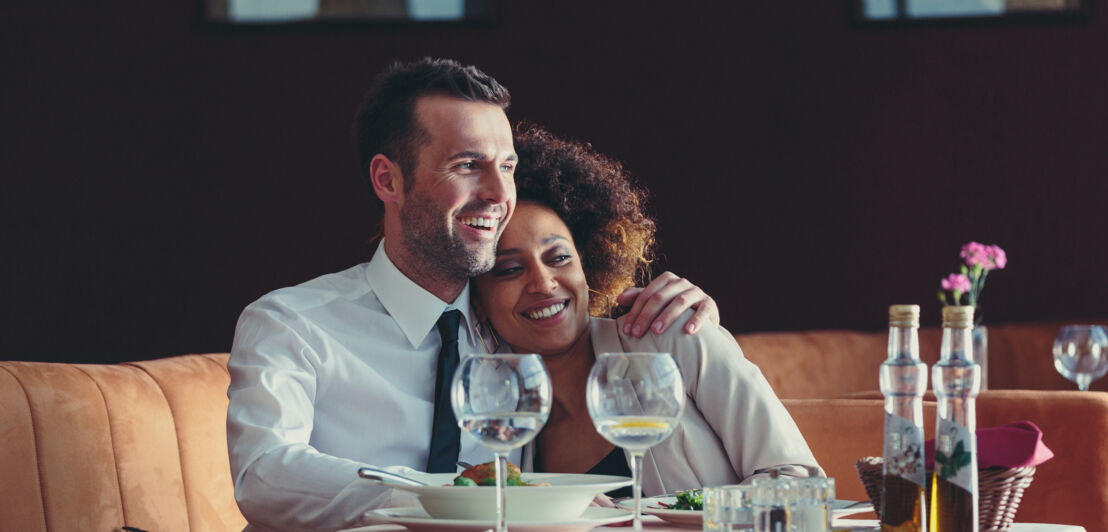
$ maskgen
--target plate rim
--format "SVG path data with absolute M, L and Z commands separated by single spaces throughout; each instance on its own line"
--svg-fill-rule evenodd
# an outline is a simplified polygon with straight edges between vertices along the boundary
M 676 498 L 671 495 L 657 495 L 659 496 L 642 497 L 643 506 L 642 511 L 659 517 L 668 516 L 688 516 L 691 518 L 692 514 L 703 515 L 703 510 L 677 510 L 661 508 L 647 508 L 646 504 L 648 500 L 659 500 L 672 498 Z M 856 501 L 848 499 L 834 499 L 834 502 L 848 503 L 850 507 L 842 508 L 832 508 L 831 511 L 834 516 L 841 516 L 852 515 L 869 511 L 873 511 L 872 504 L 868 501 Z M 616 503 L 617 507 L 621 507 L 628 510 L 627 505 L 631 506 L 630 510 L 633 511 L 634 499 L 622 499 Z
M 530 480 L 542 481 L 547 479 L 563 477 L 594 477 L 594 482 L 543 486 L 506 486 L 507 490 L 512 491 L 524 489 L 542 488 L 543 490 L 560 491 L 594 490 L 598 493 L 604 493 L 612 490 L 631 485 L 633 480 L 627 477 L 612 475 L 597 475 L 570 473 L 525 473 L 524 476 Z M 448 488 L 456 488 L 460 486 L 446 485 L 440 485 L 436 483 L 420 486 L 398 485 L 389 485 L 388 487 L 422 495 L 426 493 L 439 493 Z M 452 479 L 458 474 L 443 473 L 438 475 Z M 445 493 L 461 493 L 451 491 Z
M 480 526 L 491 525 L 495 528 L 496 522 L 477 519 L 438 519 L 431 517 L 421 506 L 408 506 L 406 507 L 392 507 L 380 508 L 368 511 L 366 515 L 395 524 L 402 525 L 405 521 L 414 524 L 433 524 L 447 526 Z M 595 524 L 599 525 L 628 520 L 633 517 L 631 512 L 621 508 L 613 508 L 594 506 L 589 506 L 579 518 L 562 521 L 508 521 L 509 525 L 514 522 L 516 526 L 569 526 L 583 524 Z M 610 513 L 612 515 L 587 518 L 585 515 L 591 512 Z M 415 513 L 421 515 L 387 515 L 381 512 L 402 512 Z

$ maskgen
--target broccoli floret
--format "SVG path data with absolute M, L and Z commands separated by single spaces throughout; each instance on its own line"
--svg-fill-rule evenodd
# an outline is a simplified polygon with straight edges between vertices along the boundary
M 687 510 L 694 510 L 699 511 L 703 510 L 703 499 L 701 490 L 691 490 L 687 491 L 678 492 L 676 496 L 676 503 L 670 509 Z

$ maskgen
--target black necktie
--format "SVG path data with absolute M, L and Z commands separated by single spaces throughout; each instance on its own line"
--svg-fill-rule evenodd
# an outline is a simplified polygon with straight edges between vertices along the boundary
M 453 377 L 459 361 L 458 340 L 458 330 L 461 314 L 459 310 L 447 310 L 438 320 L 437 325 L 442 341 L 442 345 L 437 364 L 433 425 L 427 467 L 429 473 L 456 472 L 460 448 L 460 432 L 450 399 L 450 389 Z

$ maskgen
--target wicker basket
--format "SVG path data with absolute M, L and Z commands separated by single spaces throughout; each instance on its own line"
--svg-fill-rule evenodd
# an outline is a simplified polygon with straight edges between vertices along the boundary
M 1024 491 L 1031 483 L 1035 471 L 1035 467 L 1026 467 L 1009 469 L 996 467 L 985 469 L 980 469 L 978 473 L 979 509 L 979 527 L 982 532 L 1008 530 L 1013 521 Z M 855 462 L 856 469 L 876 512 L 880 516 L 883 464 L 881 457 L 865 457 Z M 931 476 L 929 471 L 926 477 L 929 491 Z

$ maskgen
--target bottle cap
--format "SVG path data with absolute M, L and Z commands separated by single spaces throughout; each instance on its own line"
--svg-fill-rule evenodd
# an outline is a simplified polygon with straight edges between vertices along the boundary
M 917 305 L 891 305 L 889 308 L 889 323 L 890 327 L 904 327 L 919 328 L 920 307 Z
M 947 306 L 942 308 L 942 328 L 951 328 L 968 329 L 973 327 L 973 322 L 974 306 Z

